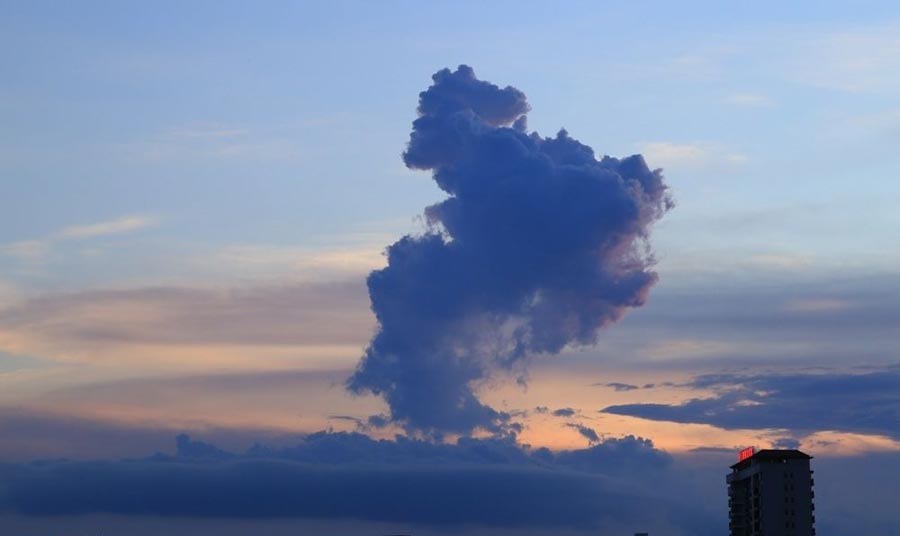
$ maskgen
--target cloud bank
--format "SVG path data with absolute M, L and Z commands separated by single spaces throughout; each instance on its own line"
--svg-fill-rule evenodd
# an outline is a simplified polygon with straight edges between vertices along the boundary
M 893 366 L 871 372 L 854 374 L 830 372 L 818 373 L 740 374 L 713 374 L 699 376 L 686 385 L 691 388 L 716 390 L 717 394 L 709 398 L 695 398 L 681 404 L 638 404 L 616 405 L 605 408 L 603 412 L 672 422 L 709 424 L 728 429 L 752 428 L 763 429 L 783 429 L 802 434 L 825 430 L 874 434 L 900 439 L 900 368 Z
M 257 445 L 241 455 L 227 452 L 207 443 L 179 435 L 176 456 L 158 454 L 146 459 L 85 461 L 60 460 L 0 465 L 0 512 L 32 516 L 59 516 L 103 513 L 211 518 L 305 518 L 403 522 L 439 526 L 555 527 L 584 529 L 601 526 L 608 519 L 636 526 L 665 522 L 676 528 L 715 526 L 704 514 L 694 521 L 679 512 L 683 509 L 656 488 L 660 478 L 670 478 L 671 458 L 646 440 L 633 437 L 609 439 L 587 449 L 554 453 L 545 449 L 529 450 L 508 439 L 462 439 L 454 444 L 441 444 L 401 437 L 392 441 L 374 440 L 362 434 L 318 432 L 293 447 L 274 449 Z
M 529 355 L 560 352 L 567 345 L 593 345 L 601 328 L 621 317 L 628 308 L 642 305 L 656 279 L 647 242 L 650 228 L 672 205 L 660 172 L 649 169 L 641 156 L 596 159 L 593 149 L 570 137 L 564 129 L 550 139 L 526 131 L 525 113 L 530 109 L 522 91 L 478 80 L 470 67 L 462 65 L 455 72 L 445 69 L 433 75 L 434 84 L 420 95 L 418 113 L 403 160 L 410 169 L 429 170 L 436 183 L 450 197 L 424 211 L 431 230 L 420 236 L 405 236 L 387 249 L 388 267 L 370 273 L 367 286 L 379 327 L 347 386 L 354 392 L 384 396 L 394 420 L 410 429 L 434 433 L 468 433 L 477 428 L 500 432 L 509 416 L 480 402 L 474 390 L 497 370 L 521 368 Z

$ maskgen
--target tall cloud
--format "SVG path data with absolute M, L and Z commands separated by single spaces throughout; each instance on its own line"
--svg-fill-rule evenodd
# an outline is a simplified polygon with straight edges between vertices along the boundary
M 450 197 L 424 210 L 430 230 L 420 236 L 406 236 L 387 248 L 388 267 L 370 273 L 367 285 L 379 328 L 347 386 L 353 391 L 384 396 L 394 420 L 409 428 L 429 432 L 467 433 L 476 428 L 498 431 L 508 416 L 480 402 L 474 390 L 496 370 L 521 367 L 528 355 L 558 352 L 566 346 L 594 344 L 600 328 L 620 318 L 627 308 L 641 306 L 656 279 L 647 242 L 650 226 L 672 206 L 661 173 L 648 168 L 641 156 L 596 159 L 593 149 L 570 137 L 564 129 L 550 139 L 526 131 L 527 100 L 521 91 L 478 80 L 470 67 L 463 65 L 454 71 L 443 69 L 433 76 L 434 85 L 420 94 L 418 113 L 403 160 L 410 169 L 430 170 L 435 181 Z

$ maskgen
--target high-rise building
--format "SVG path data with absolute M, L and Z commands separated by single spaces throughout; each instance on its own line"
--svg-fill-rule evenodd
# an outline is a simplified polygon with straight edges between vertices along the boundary
M 810 468 L 811 456 L 797 450 L 758 450 L 748 448 L 740 452 L 737 463 L 731 466 L 731 473 L 727 475 L 729 502 L 729 527 L 731 536 L 814 536 L 813 472 Z

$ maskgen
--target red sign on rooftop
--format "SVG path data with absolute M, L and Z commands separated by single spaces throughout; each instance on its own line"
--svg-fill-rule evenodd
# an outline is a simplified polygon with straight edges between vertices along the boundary
M 742 461 L 751 457 L 756 453 L 754 447 L 749 447 L 740 451 L 738 455 L 738 462 Z

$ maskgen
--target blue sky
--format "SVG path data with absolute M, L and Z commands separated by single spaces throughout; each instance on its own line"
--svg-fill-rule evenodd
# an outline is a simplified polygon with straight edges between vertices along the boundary
M 672 483 L 699 466 L 713 476 L 691 488 L 700 501 L 720 499 L 719 478 L 731 455 L 700 460 L 697 447 L 726 449 L 796 440 L 835 476 L 831 487 L 877 471 L 875 463 L 899 463 L 897 377 L 900 199 L 900 10 L 890 2 L 743 2 L 257 2 L 9 2 L 0 2 L 0 345 L 0 431 L 13 439 L 0 446 L 0 484 L 21 483 L 31 457 L 103 458 L 111 482 L 121 477 L 120 456 L 138 457 L 152 471 L 155 463 L 202 463 L 205 471 L 240 471 L 253 443 L 315 445 L 322 429 L 388 440 L 400 432 L 428 442 L 397 422 L 383 429 L 365 420 L 391 411 L 380 396 L 353 396 L 342 387 L 377 329 L 365 287 L 366 274 L 385 265 L 384 249 L 405 234 L 424 231 L 423 209 L 446 198 L 427 172 L 408 170 L 403 161 L 418 98 L 437 70 L 469 64 L 479 79 L 523 90 L 529 102 L 528 129 L 550 138 L 561 128 L 602 156 L 643 155 L 650 168 L 661 168 L 676 206 L 654 225 L 650 237 L 659 279 L 645 304 L 601 332 L 596 344 L 571 344 L 555 357 L 532 356 L 523 370 L 493 371 L 472 386 L 480 400 L 523 424 L 516 443 L 498 446 L 512 479 L 608 477 L 585 484 L 600 502 L 619 481 L 605 466 L 535 458 L 525 445 L 583 456 L 634 446 L 622 455 L 659 459 Z M 120 528 L 136 534 L 176 511 L 196 518 L 176 530 L 220 530 L 219 513 L 161 503 L 142 513 L 99 503 L 45 515 L 25 506 L 43 491 L 14 487 L 22 503 L 0 501 L 0 525 L 33 531 L 63 526 L 60 515 L 88 513 L 85 530 Z M 710 508 L 688 522 L 663 500 L 653 517 L 588 526 L 635 532 L 643 520 L 659 534 L 713 533 L 724 512 Z M 378 505 L 350 503 L 330 528 L 392 530 L 392 522 L 424 533 L 443 530 L 440 522 L 371 513 Z M 864 534 L 885 533 L 894 513 L 876 497 L 897 490 L 874 488 L 870 511 L 818 515 L 833 531 L 860 522 Z M 182 431 L 236 455 L 228 460 L 180 460 L 174 437 Z M 502 534 L 518 526 L 512 509 L 467 520 L 471 533 Z M 358 436 L 337 435 L 351 466 L 374 448 Z M 307 529 L 319 520 L 259 517 L 273 531 Z M 396 452 L 389 472 L 433 462 Z M 534 531 L 588 530 L 545 518 Z M 477 481 L 484 461 L 464 458 L 470 446 L 455 445 Z M 653 501 L 650 482 L 638 479 L 631 496 Z M 265 463 L 299 463 L 288 455 L 269 452 Z M 799 420 L 793 427 L 780 416 L 794 407 Z M 815 419 L 817 407 L 829 408 L 830 418 Z M 146 458 L 160 450 L 175 461 Z
M 892 152 L 897 130 L 895 25 L 885 15 L 888 5 L 865 8 L 690 5 L 681 7 L 571 4 L 561 7 L 511 3 L 376 7 L 363 4 L 269 4 L 259 8 L 226 3 L 146 8 L 132 5 L 52 6 L 31 3 L 12 6 L 4 24 L 4 175 L 11 177 L 0 238 L 7 242 L 41 238 L 68 226 L 137 215 L 155 218 L 155 224 L 128 242 L 150 256 L 180 255 L 174 245 L 269 244 L 275 246 L 322 245 L 374 230 L 409 231 L 422 206 L 441 197 L 428 180 L 406 171 L 397 157 L 408 128 L 411 101 L 437 67 L 469 62 L 482 77 L 525 87 L 535 110 L 529 116 L 531 128 L 549 135 L 563 126 L 604 154 L 621 155 L 643 152 L 652 165 L 664 167 L 680 207 L 661 227 L 655 244 L 666 262 L 676 253 L 701 258 L 796 256 L 833 268 L 887 269 L 897 258 L 873 244 L 888 243 L 897 220 L 890 207 L 900 194 L 888 176 L 897 171 L 898 159 Z M 90 276 L 99 266 L 86 265 L 36 284 Z

